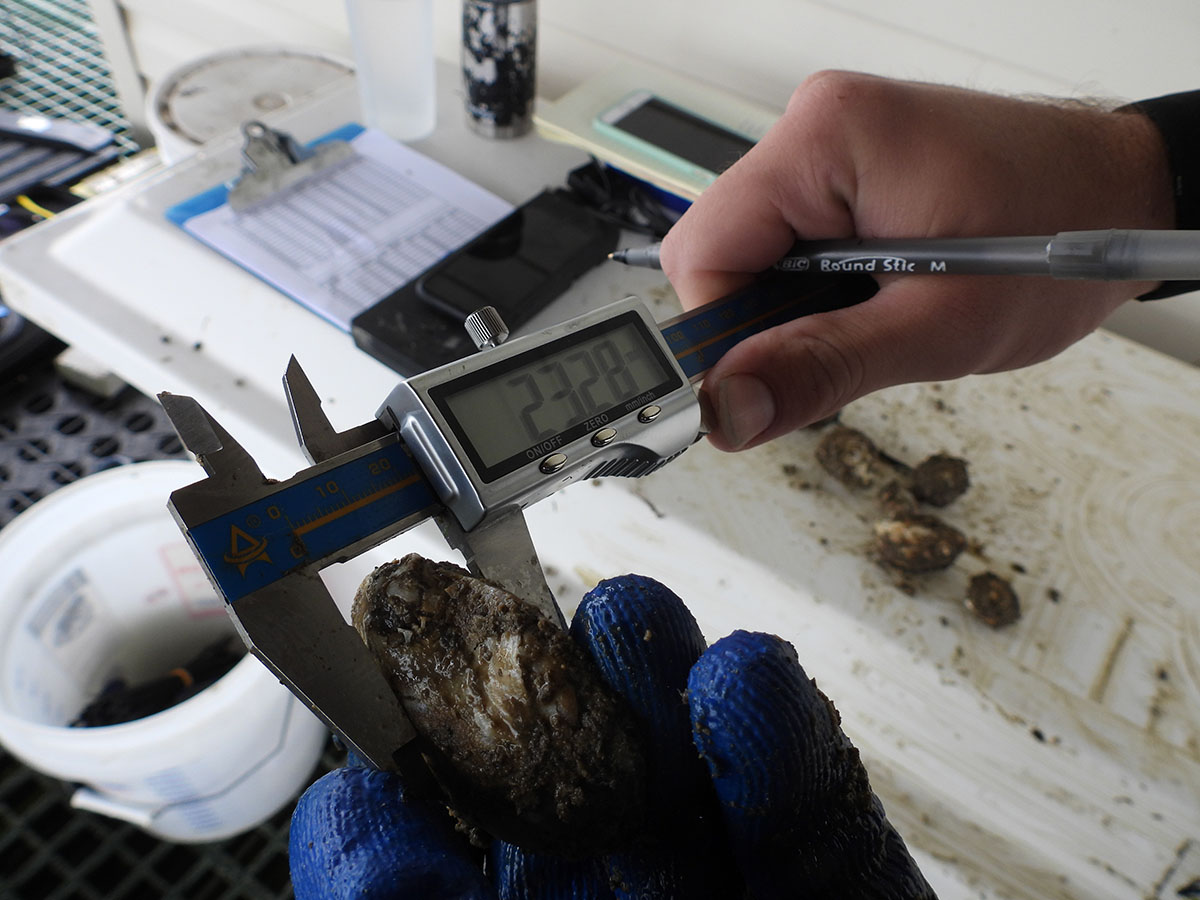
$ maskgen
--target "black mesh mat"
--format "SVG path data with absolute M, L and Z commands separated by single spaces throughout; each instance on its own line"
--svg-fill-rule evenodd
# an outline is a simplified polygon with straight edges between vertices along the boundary
M 187 456 L 158 403 L 128 388 L 109 400 L 97 401 L 87 393 L 67 386 L 47 364 L 32 372 L 22 373 L 0 389 L 0 527 L 56 488 L 103 469 L 129 462 Z
M 154 898 L 187 898 L 191 900 L 229 900 L 291 897 L 287 858 L 287 833 L 290 805 L 262 826 L 228 841 L 199 845 L 179 845 L 158 841 L 131 825 L 74 810 L 68 805 L 69 787 L 31 771 L 6 754 L 0 752 L 0 895 L 9 900 L 138 900 Z M 331 748 L 323 762 L 326 768 L 337 762 Z

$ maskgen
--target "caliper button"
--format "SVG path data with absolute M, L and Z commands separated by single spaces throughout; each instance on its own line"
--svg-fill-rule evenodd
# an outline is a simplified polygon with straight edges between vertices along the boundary
M 617 433 L 615 429 L 610 427 L 606 427 L 596 432 L 591 439 L 591 443 L 597 447 L 602 447 L 607 445 L 615 439 Z
M 655 405 L 651 405 L 644 408 L 639 412 L 638 417 L 639 422 L 646 423 L 650 422 L 657 418 L 662 412 L 661 407 Z
M 546 474 L 552 474 L 562 469 L 567 461 L 567 456 L 562 453 L 554 453 L 543 458 L 539 465 L 540 470 Z

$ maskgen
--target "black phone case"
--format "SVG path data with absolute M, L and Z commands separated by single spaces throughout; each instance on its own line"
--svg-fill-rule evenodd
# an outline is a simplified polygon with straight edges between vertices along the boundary
M 620 228 L 601 219 L 561 191 L 544 191 L 458 250 L 359 315 L 350 324 L 356 345 L 402 375 L 414 375 L 477 351 L 462 325 L 466 315 L 488 304 L 496 308 L 511 331 L 518 328 L 567 289 L 575 279 L 604 260 L 615 247 Z

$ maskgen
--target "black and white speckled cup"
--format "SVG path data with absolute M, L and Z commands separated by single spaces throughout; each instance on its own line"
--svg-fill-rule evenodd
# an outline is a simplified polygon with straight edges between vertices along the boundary
M 518 137 L 531 128 L 536 76 L 536 34 L 537 0 L 464 0 L 462 62 L 467 112 L 473 128 L 480 134 L 497 138 Z

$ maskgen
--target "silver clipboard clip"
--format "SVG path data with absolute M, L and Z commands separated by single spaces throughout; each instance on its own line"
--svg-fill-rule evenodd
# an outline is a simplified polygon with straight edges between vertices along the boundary
M 242 151 L 245 167 L 229 192 L 227 203 L 237 213 L 265 200 L 312 175 L 354 155 L 354 151 L 348 142 L 338 140 L 324 142 L 312 148 L 305 148 L 289 134 L 274 130 L 259 121 L 247 121 L 241 128 L 244 139 Z

